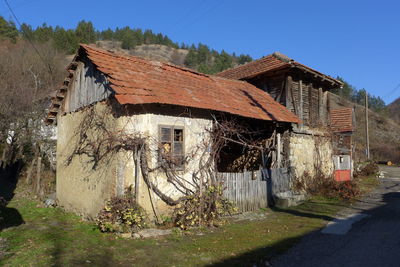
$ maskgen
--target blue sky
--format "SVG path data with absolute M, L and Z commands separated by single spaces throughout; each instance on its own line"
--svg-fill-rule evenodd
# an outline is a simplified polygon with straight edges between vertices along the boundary
M 390 0 L 373 1 L 369 0 L 304 1 L 294 0 L 278 1 L 262 0 L 221 0 L 183 1 L 177 0 L 161 1 L 135 1 L 71 0 L 67 1 L 47 0 L 8 0 L 19 20 L 35 27 L 45 22 L 49 25 L 60 25 L 66 28 L 74 28 L 79 20 L 91 20 L 97 29 L 113 28 L 127 26 L 148 29 L 168 35 L 172 40 L 189 44 L 201 42 L 217 50 L 249 54 L 256 59 L 277 50 L 304 64 L 335 77 L 339 75 L 359 89 L 364 88 L 370 93 L 382 97 L 387 104 L 400 96 L 400 59 L 400 23 L 399 19 L 400 1 Z M 3 1 L 0 1 L 0 15 L 11 20 L 11 15 Z

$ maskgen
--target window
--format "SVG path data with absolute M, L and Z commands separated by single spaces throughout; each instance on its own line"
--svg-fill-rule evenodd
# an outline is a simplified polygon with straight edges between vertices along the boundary
M 160 163 L 165 163 L 169 165 L 169 167 L 183 168 L 184 162 L 184 130 L 182 127 L 166 126 L 160 126 L 159 129 L 160 136 L 159 159 Z

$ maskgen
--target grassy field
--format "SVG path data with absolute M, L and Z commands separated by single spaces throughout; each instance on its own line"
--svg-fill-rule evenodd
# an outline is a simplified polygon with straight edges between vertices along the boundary
M 125 239 L 114 235 L 101 233 L 93 223 L 84 222 L 77 216 L 65 212 L 58 208 L 43 208 L 40 203 L 18 192 L 5 210 L 6 223 L 10 226 L 0 233 L 0 242 L 5 242 L 6 247 L 0 255 L 0 265 L 5 266 L 184 266 L 251 266 L 265 261 L 276 255 L 285 251 L 303 236 L 322 227 L 339 209 L 349 204 L 337 199 L 328 199 L 320 197 L 314 197 L 303 204 L 293 208 L 283 209 L 268 209 L 249 214 L 248 218 L 243 220 L 247 216 L 234 217 L 230 219 L 228 224 L 218 228 L 210 229 L 196 229 L 186 232 L 174 231 L 172 235 L 156 238 L 143 240 Z M 368 178 L 361 180 L 364 193 L 377 185 L 375 178 Z

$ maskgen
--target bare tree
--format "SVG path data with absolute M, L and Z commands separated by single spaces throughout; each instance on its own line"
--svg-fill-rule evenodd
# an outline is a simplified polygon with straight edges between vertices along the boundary
M 0 149 L 1 153 L 0 164 L 3 168 L 9 164 L 19 160 L 30 161 L 33 154 L 38 153 L 38 148 L 43 146 L 51 133 L 51 131 L 47 131 L 42 122 L 49 104 L 50 94 L 61 82 L 62 77 L 64 76 L 63 65 L 65 61 L 65 55 L 57 51 L 49 43 L 39 44 L 35 44 L 40 54 L 39 56 L 31 45 L 23 40 L 20 40 L 14 44 L 6 41 L 0 42 L 0 79 L 2 82 L 0 86 L 0 93 L 2 97 L 0 99 Z

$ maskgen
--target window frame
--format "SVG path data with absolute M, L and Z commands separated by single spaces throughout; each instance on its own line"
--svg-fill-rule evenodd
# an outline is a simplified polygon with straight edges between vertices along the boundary
M 171 152 L 172 158 L 176 158 L 175 151 L 175 143 L 178 142 L 182 144 L 182 154 L 178 156 L 180 156 L 185 159 L 185 151 L 186 153 L 185 146 L 185 138 L 186 140 L 185 132 L 185 128 L 184 126 L 180 126 L 164 124 L 160 124 L 159 126 L 158 124 L 158 143 L 159 147 L 158 152 L 158 160 L 159 164 L 162 160 L 162 156 L 160 150 L 163 142 L 167 142 L 162 140 L 162 129 L 165 128 L 171 129 L 170 144 L 171 142 Z M 182 130 L 182 141 L 174 141 L 175 135 L 175 130 Z M 181 165 L 175 165 L 175 170 L 179 171 L 183 171 L 185 168 L 186 163 L 185 165 L 184 161 Z

